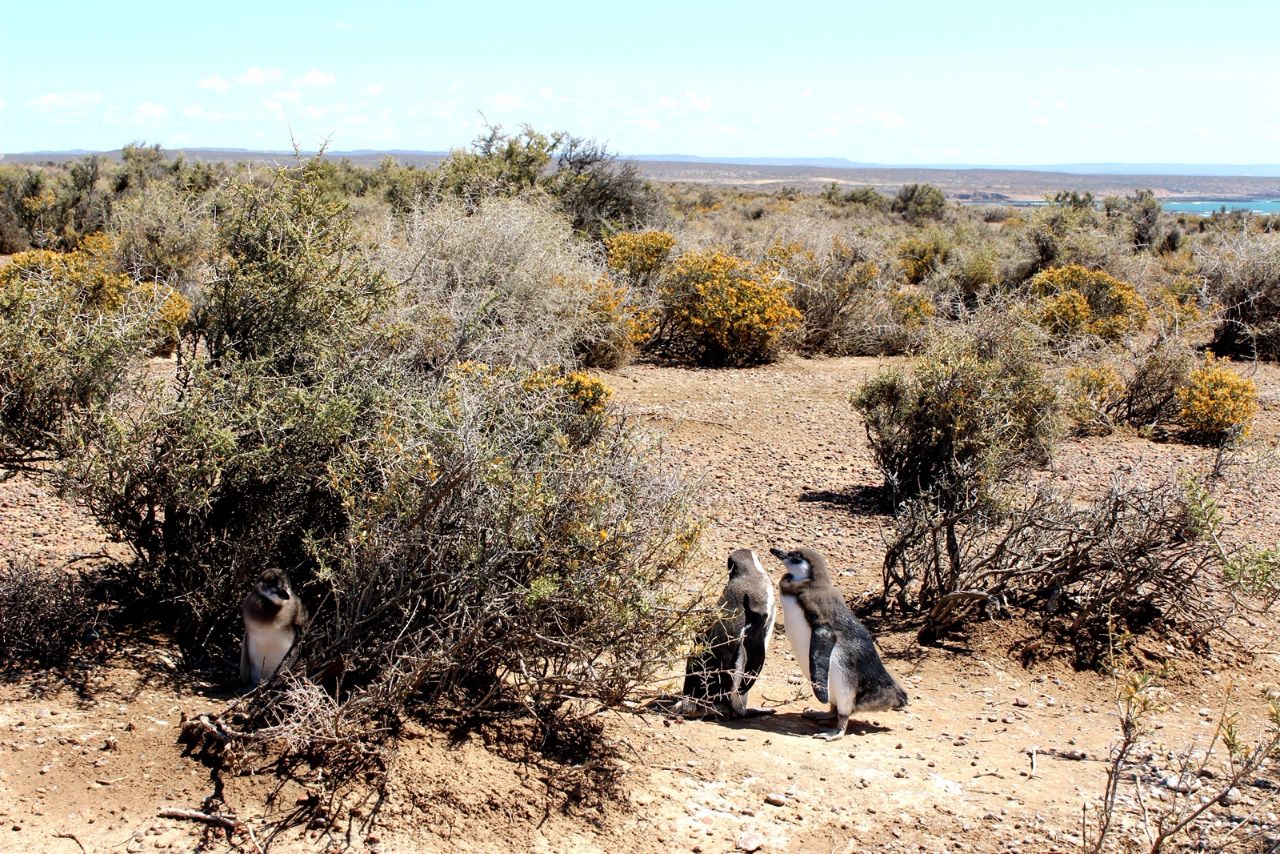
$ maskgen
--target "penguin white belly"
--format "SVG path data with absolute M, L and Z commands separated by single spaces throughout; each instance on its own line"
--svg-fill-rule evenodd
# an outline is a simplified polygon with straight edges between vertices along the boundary
M 293 643 L 293 632 L 271 628 L 249 628 L 247 632 L 247 640 L 249 651 L 252 677 L 255 682 L 270 679 L 275 673 Z
M 828 689 L 829 701 L 836 709 L 839 715 L 848 716 L 854 711 L 856 702 L 856 686 L 848 677 L 844 670 L 838 645 L 833 649 L 828 668 Z
M 803 611 L 795 597 L 789 596 L 781 596 L 785 620 L 786 634 L 791 646 L 794 655 L 806 680 L 810 679 L 809 656 L 811 629 Z

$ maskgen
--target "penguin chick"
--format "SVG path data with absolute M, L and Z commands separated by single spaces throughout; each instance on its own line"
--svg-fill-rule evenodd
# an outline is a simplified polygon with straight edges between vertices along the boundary
M 851 714 L 855 711 L 877 711 L 902 708 L 908 704 L 907 695 L 885 668 L 876 650 L 871 634 L 853 614 L 832 581 L 825 556 L 813 549 L 802 548 L 787 552 L 772 547 L 771 552 L 788 569 L 779 584 L 788 637 L 794 654 L 819 701 L 830 704 L 830 713 L 811 716 L 826 720 L 835 720 L 835 729 L 815 736 L 833 740 L 843 737 Z
M 772 581 L 751 549 L 737 549 L 728 558 L 729 577 L 719 602 L 720 616 L 699 639 L 699 651 L 689 658 L 683 690 L 685 698 L 682 706 L 686 714 L 696 714 L 711 709 L 715 714 L 739 717 L 774 713 L 772 709 L 755 709 L 747 707 L 748 695 L 763 666 L 776 617 L 776 601 Z
M 272 677 L 295 642 L 298 632 L 305 626 L 307 619 L 306 609 L 299 597 L 293 594 L 288 578 L 280 569 L 266 569 L 260 574 L 253 588 L 244 599 L 242 609 L 245 631 L 242 647 L 240 670 L 242 680 L 257 684 Z

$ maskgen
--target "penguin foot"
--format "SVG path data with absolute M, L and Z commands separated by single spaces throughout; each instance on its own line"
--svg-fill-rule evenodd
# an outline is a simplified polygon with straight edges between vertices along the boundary
M 807 708 L 802 712 L 802 716 L 807 719 L 817 721 L 832 721 L 836 720 L 838 716 L 836 712 L 832 710 Z
M 844 728 L 840 728 L 827 732 L 816 733 L 811 737 L 828 741 L 833 741 L 838 740 L 844 737 L 845 733 Z
M 747 707 L 741 712 L 740 717 L 748 717 L 767 716 L 776 714 L 776 709 L 763 707 Z

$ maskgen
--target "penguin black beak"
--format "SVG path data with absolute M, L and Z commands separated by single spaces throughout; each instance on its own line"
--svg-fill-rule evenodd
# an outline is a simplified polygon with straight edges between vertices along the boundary
M 780 560 L 785 561 L 787 558 L 787 553 L 775 547 L 771 547 L 769 551 L 772 555 Z

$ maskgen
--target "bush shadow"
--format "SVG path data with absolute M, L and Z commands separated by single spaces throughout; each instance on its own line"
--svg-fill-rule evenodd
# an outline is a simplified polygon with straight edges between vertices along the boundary
M 892 514 L 892 503 L 889 491 L 881 485 L 864 485 L 853 486 L 844 491 L 821 490 L 811 490 L 801 493 L 798 501 L 802 504 L 819 504 L 831 509 L 841 510 L 857 515 L 872 516 Z

